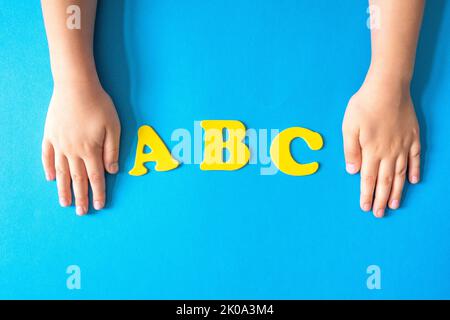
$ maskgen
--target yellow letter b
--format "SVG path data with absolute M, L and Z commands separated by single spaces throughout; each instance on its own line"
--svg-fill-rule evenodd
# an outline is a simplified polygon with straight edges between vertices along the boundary
M 199 165 L 201 170 L 223 170 L 230 171 L 239 169 L 243 167 L 248 163 L 250 156 L 250 151 L 243 141 L 245 139 L 246 129 L 242 122 L 231 120 L 206 120 L 201 122 L 201 126 L 205 131 L 205 146 L 203 162 Z M 229 156 L 227 161 L 224 160 L 224 151 L 229 151 Z M 226 141 L 224 141 L 223 133 L 225 129 L 228 134 Z

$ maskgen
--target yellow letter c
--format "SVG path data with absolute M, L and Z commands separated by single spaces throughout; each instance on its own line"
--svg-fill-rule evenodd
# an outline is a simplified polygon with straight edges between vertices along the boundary
M 320 150 L 323 145 L 323 140 L 320 134 L 311 130 L 299 127 L 293 127 L 285 130 L 276 136 L 272 143 L 270 150 L 271 159 L 280 171 L 286 174 L 296 176 L 304 176 L 313 174 L 318 170 L 319 166 L 318 162 L 313 162 L 305 164 L 301 164 L 294 160 L 291 154 L 290 149 L 291 142 L 296 138 L 302 138 L 311 150 Z

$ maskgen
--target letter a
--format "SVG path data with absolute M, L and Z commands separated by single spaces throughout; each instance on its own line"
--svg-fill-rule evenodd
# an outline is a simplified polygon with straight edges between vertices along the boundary
M 148 169 L 143 165 L 148 162 L 155 162 L 155 171 L 169 171 L 178 168 L 179 162 L 173 158 L 164 143 L 152 127 L 144 125 L 139 128 L 138 133 L 138 140 L 136 152 L 135 164 L 133 169 L 128 173 L 133 176 L 141 176 L 147 173 Z M 145 146 L 149 147 L 152 150 L 148 153 L 144 152 Z

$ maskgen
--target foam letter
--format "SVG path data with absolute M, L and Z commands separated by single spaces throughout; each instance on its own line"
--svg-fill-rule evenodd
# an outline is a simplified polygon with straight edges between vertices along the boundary
M 169 151 L 161 139 L 152 127 L 144 125 L 139 128 L 138 133 L 138 139 L 135 162 L 133 169 L 129 173 L 131 176 L 140 176 L 146 174 L 149 170 L 143 165 L 148 162 L 155 162 L 155 171 L 169 171 L 178 167 L 179 163 L 177 160 L 173 159 Z M 148 153 L 144 153 L 144 149 L 146 145 L 152 150 Z
M 201 170 L 222 170 L 231 171 L 239 169 L 243 167 L 248 163 L 250 156 L 250 151 L 243 141 L 245 139 L 246 129 L 243 123 L 233 120 L 206 120 L 201 122 L 201 126 L 205 131 L 205 145 L 203 162 L 199 165 Z M 229 153 L 229 158 L 225 163 L 223 153 L 226 149 Z M 224 141 L 223 134 L 224 128 L 228 133 L 228 137 L 226 141 Z
M 283 131 L 273 140 L 270 152 L 272 160 L 278 168 L 278 169 L 286 174 L 294 176 L 302 176 L 314 174 L 319 169 L 319 164 L 316 162 L 305 164 L 301 164 L 294 160 L 291 154 L 290 149 L 291 142 L 296 138 L 302 138 L 311 150 L 320 150 L 324 144 L 321 136 L 319 133 L 300 127 L 292 127 Z

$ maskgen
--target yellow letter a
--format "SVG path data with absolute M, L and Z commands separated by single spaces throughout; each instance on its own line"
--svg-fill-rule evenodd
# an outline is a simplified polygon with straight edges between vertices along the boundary
M 178 168 L 179 162 L 173 158 L 164 143 L 152 127 L 144 125 L 139 128 L 138 133 L 138 139 L 135 162 L 133 169 L 129 173 L 131 176 L 140 176 L 145 174 L 149 171 L 144 165 L 144 163 L 155 161 L 155 171 L 169 171 Z M 145 146 L 148 146 L 152 151 L 148 153 L 144 153 Z

